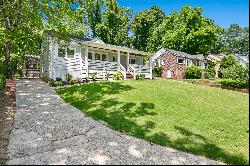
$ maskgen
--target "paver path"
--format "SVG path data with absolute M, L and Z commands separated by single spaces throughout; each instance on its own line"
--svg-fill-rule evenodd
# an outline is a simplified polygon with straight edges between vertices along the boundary
M 194 155 L 158 145 L 148 143 L 148 142 L 118 132 L 111 129 L 104 124 L 87 117 L 81 112 L 72 106 L 66 103 L 58 96 L 54 90 L 44 83 L 38 80 L 17 80 L 16 100 L 17 108 L 15 116 L 15 121 L 14 128 L 11 134 L 10 142 L 8 148 L 8 154 L 10 159 L 6 164 L 95 164 L 192 164 L 223 164 L 218 162 Z

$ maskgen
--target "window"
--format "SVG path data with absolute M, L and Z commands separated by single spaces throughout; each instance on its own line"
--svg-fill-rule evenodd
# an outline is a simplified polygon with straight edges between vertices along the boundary
M 88 54 L 88 59 L 92 60 L 92 53 L 90 51 Z
M 98 53 L 96 53 L 95 56 L 95 60 L 100 60 L 101 59 L 101 55 Z
M 186 61 L 186 66 L 188 66 L 192 65 L 192 60 L 188 59 Z
M 107 61 L 107 55 L 106 54 L 102 54 L 102 61 Z
M 161 65 L 167 65 L 167 60 L 166 59 L 162 59 L 161 61 Z
M 196 66 L 200 66 L 200 61 L 196 60 L 194 60 L 194 65 Z
M 58 57 L 65 57 L 66 53 L 65 52 L 65 48 L 59 46 L 58 49 Z
M 116 57 L 117 56 L 113 55 L 113 62 L 116 62 Z
M 67 58 L 74 58 L 75 50 L 73 49 L 67 48 Z
M 177 63 L 179 64 L 183 64 L 183 59 L 177 59 Z
M 136 60 L 137 59 L 129 59 L 129 64 L 135 64 Z

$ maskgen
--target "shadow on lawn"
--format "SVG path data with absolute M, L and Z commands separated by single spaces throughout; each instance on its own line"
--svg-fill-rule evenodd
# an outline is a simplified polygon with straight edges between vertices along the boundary
M 236 155 L 230 154 L 217 146 L 211 142 L 201 135 L 194 133 L 183 127 L 178 126 L 174 126 L 174 129 L 181 134 L 182 134 L 182 137 L 173 140 L 171 137 L 162 132 L 160 132 L 146 138 L 146 139 L 159 144 L 169 147 L 174 147 L 174 148 L 193 153 L 199 155 L 206 156 L 212 159 L 220 160 L 226 163 L 236 164 L 247 165 L 249 164 L 249 161 L 243 156 Z
M 173 128 L 183 136 L 180 138 L 174 139 L 162 132 L 157 133 L 149 135 L 150 131 L 155 128 L 155 122 L 151 121 L 147 121 L 140 125 L 136 122 L 135 118 L 149 115 L 153 116 L 157 114 L 154 110 L 155 107 L 153 103 L 140 103 L 139 106 L 132 102 L 122 102 L 115 98 L 105 98 L 105 95 L 112 94 L 117 94 L 134 89 L 132 87 L 119 82 L 103 82 L 99 83 L 86 84 L 82 86 L 75 86 L 67 88 L 58 89 L 57 91 L 62 97 L 65 101 L 84 112 L 88 115 L 96 119 L 100 119 L 106 121 L 111 128 L 128 133 L 128 134 L 162 145 L 179 149 L 185 151 L 215 159 L 223 161 L 227 163 L 238 164 L 248 164 L 248 160 L 244 156 L 234 155 L 227 153 L 207 139 L 201 135 L 194 133 L 183 127 L 177 126 Z

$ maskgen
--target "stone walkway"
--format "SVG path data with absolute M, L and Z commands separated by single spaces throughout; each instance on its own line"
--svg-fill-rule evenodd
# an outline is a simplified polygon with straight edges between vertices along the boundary
M 13 130 L 10 137 L 10 142 L 8 148 L 8 154 L 10 159 L 7 164 L 57 164 L 187 164 L 191 165 L 196 164 L 209 164 L 216 165 L 221 163 L 191 154 L 154 144 L 129 136 L 113 130 L 103 124 L 85 116 L 86 115 L 72 106 L 66 103 L 57 95 L 55 91 L 44 83 L 38 80 L 17 80 L 16 102 L 17 108 L 15 116 L 15 122 Z

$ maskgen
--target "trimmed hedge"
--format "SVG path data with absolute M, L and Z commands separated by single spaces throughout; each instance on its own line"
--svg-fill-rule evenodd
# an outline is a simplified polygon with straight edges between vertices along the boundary
M 185 78 L 188 79 L 200 79 L 202 75 L 201 68 L 199 67 L 197 67 L 193 65 L 191 65 L 191 66 L 186 68 L 185 71 Z
M 248 88 L 249 86 L 249 80 L 237 79 L 234 80 L 230 79 L 222 79 L 224 80 L 219 80 L 218 83 L 221 84 L 222 87 L 229 88 Z

